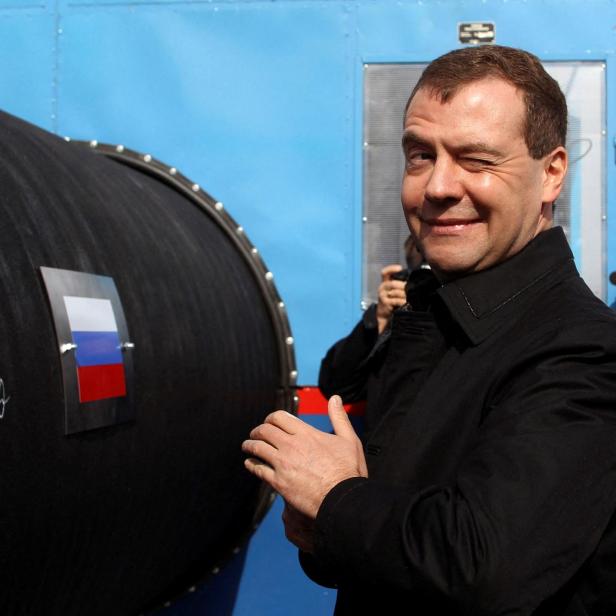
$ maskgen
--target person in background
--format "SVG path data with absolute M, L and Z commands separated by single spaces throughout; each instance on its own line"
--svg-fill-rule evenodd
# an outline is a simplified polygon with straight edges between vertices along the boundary
M 378 334 L 382 334 L 385 329 L 389 327 L 394 310 L 406 304 L 406 283 L 411 275 L 421 269 L 429 269 L 417 247 L 414 237 L 409 234 L 404 244 L 406 266 L 405 270 L 400 264 L 389 264 L 381 270 L 381 283 L 378 288 L 378 303 L 374 307 L 374 318 L 370 318 L 371 323 L 376 321 Z M 365 311 L 370 313 L 372 306 Z
M 379 388 L 379 373 L 387 351 L 390 332 L 389 328 L 394 311 L 407 303 L 406 290 L 407 285 L 414 286 L 428 279 L 434 278 L 410 234 L 404 242 L 406 269 L 398 264 L 388 265 L 381 270 L 381 282 L 378 288 L 378 301 L 367 308 L 361 319 L 348 336 L 336 342 L 327 352 L 321 363 L 318 382 L 321 393 L 327 398 L 335 394 L 340 395 L 344 403 L 366 401 L 362 437 L 368 437 L 372 425 L 377 421 L 378 409 L 376 398 Z

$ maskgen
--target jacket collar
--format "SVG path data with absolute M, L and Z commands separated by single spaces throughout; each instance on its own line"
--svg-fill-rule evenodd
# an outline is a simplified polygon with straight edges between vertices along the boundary
M 554 282 L 554 278 L 573 273 L 577 276 L 577 271 L 573 262 L 573 256 L 561 227 L 556 227 L 541 233 L 519 252 L 507 260 L 491 268 L 474 273 L 450 282 L 441 287 L 437 292 L 453 318 L 462 329 L 473 345 L 477 345 L 498 329 L 505 320 L 509 320 L 539 293 Z

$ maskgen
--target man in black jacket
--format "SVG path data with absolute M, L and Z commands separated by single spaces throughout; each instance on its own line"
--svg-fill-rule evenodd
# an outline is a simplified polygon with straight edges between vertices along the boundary
M 414 298 L 394 315 L 379 404 L 382 417 L 363 450 L 335 395 L 329 408 L 335 434 L 324 434 L 285 412 L 272 413 L 244 444 L 247 469 L 274 487 L 288 503 L 284 515 L 287 537 L 300 547 L 303 566 L 313 579 L 339 588 L 336 615 L 409 614 L 608 615 L 616 610 L 616 316 L 590 292 L 578 274 L 561 228 L 551 228 L 553 204 L 562 187 L 566 171 L 566 103 L 559 87 L 532 54 L 494 45 L 452 51 L 431 63 L 411 94 L 404 119 L 403 146 L 406 161 L 401 200 L 410 229 L 439 280 L 440 288 Z

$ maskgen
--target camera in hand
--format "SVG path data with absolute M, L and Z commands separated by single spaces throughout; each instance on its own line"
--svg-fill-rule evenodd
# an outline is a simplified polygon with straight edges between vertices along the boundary
M 393 280 L 397 280 L 405 282 L 408 280 L 410 274 L 410 270 L 408 269 L 404 269 L 391 275 L 391 279 Z

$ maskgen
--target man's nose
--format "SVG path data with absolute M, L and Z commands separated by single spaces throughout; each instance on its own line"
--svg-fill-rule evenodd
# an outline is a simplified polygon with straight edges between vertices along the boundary
M 460 170 L 453 159 L 447 156 L 440 156 L 435 159 L 425 190 L 425 197 L 428 201 L 435 202 L 456 202 L 463 198 L 464 191 L 460 176 Z

